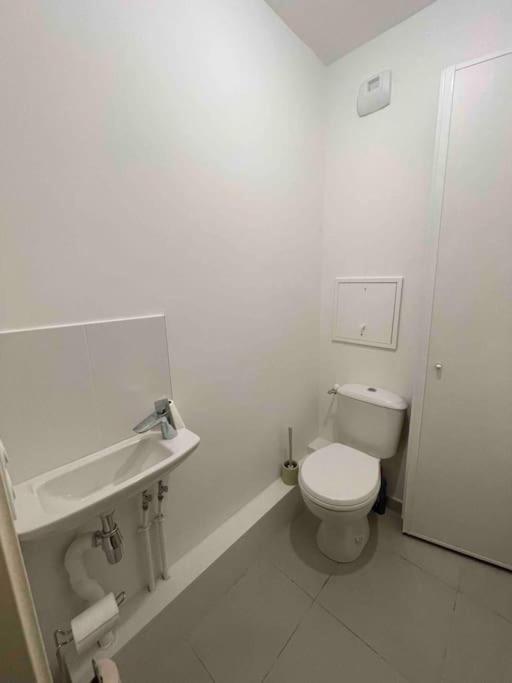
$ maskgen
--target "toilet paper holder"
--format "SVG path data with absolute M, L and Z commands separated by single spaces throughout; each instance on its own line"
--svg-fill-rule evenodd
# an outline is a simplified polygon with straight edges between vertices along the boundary
M 67 629 L 57 628 L 53 633 L 53 637 L 55 641 L 55 645 L 57 652 L 57 660 L 59 663 L 62 658 L 62 648 L 66 645 L 68 645 L 73 642 L 73 633 L 71 629 Z M 116 595 L 116 600 L 118 608 L 125 602 L 126 598 L 126 593 L 122 591 Z

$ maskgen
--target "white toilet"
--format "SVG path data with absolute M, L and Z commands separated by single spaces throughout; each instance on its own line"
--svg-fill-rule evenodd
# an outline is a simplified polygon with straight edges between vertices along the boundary
M 306 506 L 321 520 L 317 535 L 317 543 L 322 553 L 338 562 L 350 562 L 355 560 L 363 550 L 369 538 L 368 516 L 376 500 L 381 485 L 380 460 L 392 457 L 397 450 L 407 405 L 403 398 L 387 390 L 356 384 L 347 384 L 336 388 L 339 403 L 339 434 L 341 443 L 333 443 L 318 450 L 306 457 L 300 469 L 299 484 Z

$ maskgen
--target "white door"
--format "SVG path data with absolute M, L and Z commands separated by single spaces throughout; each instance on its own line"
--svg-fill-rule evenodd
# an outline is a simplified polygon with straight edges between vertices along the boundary
M 453 69 L 438 130 L 445 138 L 435 190 L 439 205 L 439 237 L 431 322 L 424 381 L 417 399 L 411 433 L 411 461 L 408 472 L 405 530 L 499 564 L 512 567 L 512 57 L 511 53 Z
M 12 683 L 51 683 L 52 679 L 38 623 L 29 582 L 9 506 L 3 472 L 0 467 L 0 643 L 0 681 Z

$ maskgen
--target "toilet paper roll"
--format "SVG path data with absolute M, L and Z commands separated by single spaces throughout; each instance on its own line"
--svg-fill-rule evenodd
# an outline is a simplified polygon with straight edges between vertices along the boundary
M 71 628 L 77 652 L 81 653 L 93 645 L 106 633 L 111 630 L 113 626 L 119 617 L 119 609 L 115 597 L 113 593 L 110 593 L 81 613 L 71 621 Z

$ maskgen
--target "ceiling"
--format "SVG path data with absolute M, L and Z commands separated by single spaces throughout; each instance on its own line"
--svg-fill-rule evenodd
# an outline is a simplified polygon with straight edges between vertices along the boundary
M 435 0 L 265 0 L 277 12 L 288 25 L 318 56 L 324 63 L 328 64 L 402 21 L 432 3 Z

